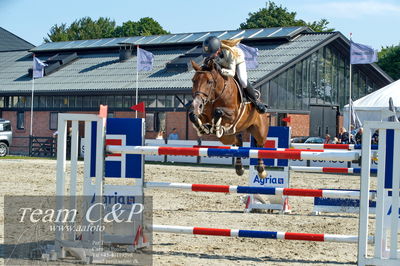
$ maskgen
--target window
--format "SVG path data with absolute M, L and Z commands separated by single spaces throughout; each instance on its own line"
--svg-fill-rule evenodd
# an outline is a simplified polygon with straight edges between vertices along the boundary
M 165 131 L 166 127 L 166 116 L 165 112 L 157 112 L 153 113 L 146 113 L 146 121 L 145 119 L 146 127 L 146 131 L 158 131 L 162 130 Z
M 49 129 L 52 130 L 57 130 L 58 126 L 58 113 L 56 112 L 51 112 L 50 114 Z
M 115 96 L 115 103 L 114 107 L 120 108 L 123 107 L 123 103 L 122 98 L 123 100 L 122 96 Z
M 154 113 L 146 113 L 145 126 L 146 124 L 146 131 L 155 131 L 154 124 Z
M 76 103 L 76 96 L 69 96 L 69 107 L 75 107 Z
M 174 105 L 174 100 L 175 96 L 173 95 L 166 95 L 165 98 L 165 107 L 173 107 Z
M 38 103 L 39 101 L 39 107 L 43 108 L 46 107 L 46 96 L 42 96 L 38 97 L 39 99 Z
M 300 62 L 296 64 L 295 69 L 295 109 L 299 109 L 298 110 L 302 109 L 302 100 L 303 102 L 302 93 L 302 62 Z
M 90 109 L 91 105 L 91 97 L 89 96 L 83 96 L 83 106 L 81 107 L 87 108 L 89 107 Z
M 279 106 L 277 105 L 278 99 L 278 78 L 276 77 L 270 81 L 270 87 L 268 101 L 268 105 L 272 108 L 276 108 Z
M 159 130 L 165 131 L 166 129 L 166 116 L 165 112 L 160 112 L 156 113 L 157 117 L 156 118 L 155 131 L 161 131 Z
M 294 86 L 295 80 L 295 74 L 294 67 L 291 67 L 291 68 L 287 70 L 287 84 L 286 88 L 287 92 L 287 109 L 295 109 L 295 84 Z
M 80 96 L 77 96 L 76 99 L 76 107 L 78 108 L 82 108 L 82 103 L 83 99 L 82 98 L 84 97 Z
M 128 107 L 128 108 L 132 106 L 133 105 L 132 102 L 132 96 L 124 96 L 123 99 L 123 107 Z
M 281 109 L 286 109 L 287 99 L 287 73 L 286 71 L 284 72 L 278 76 L 278 108 Z
M 46 106 L 50 108 L 52 108 L 54 106 L 53 103 L 53 97 L 51 96 L 47 96 L 46 99 Z
M 68 96 L 62 96 L 62 101 L 61 99 L 60 106 L 63 107 L 68 107 L 69 103 L 69 99 Z
M 63 99 L 61 96 L 55 96 L 54 99 L 54 106 L 55 108 L 59 108 L 61 106 Z
M 17 129 L 21 129 L 19 130 L 25 129 L 25 113 L 23 112 L 17 112 Z

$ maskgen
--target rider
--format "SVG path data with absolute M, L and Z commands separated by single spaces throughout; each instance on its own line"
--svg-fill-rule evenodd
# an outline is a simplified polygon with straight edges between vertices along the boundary
M 238 47 L 234 45 L 228 45 L 223 42 L 230 42 L 228 41 L 223 41 L 221 46 L 221 40 L 214 36 L 210 36 L 204 40 L 203 45 L 203 52 L 207 55 L 209 59 L 215 59 L 216 63 L 221 67 L 221 74 L 225 76 L 229 76 L 234 77 L 236 72 L 240 84 L 244 91 L 248 99 L 255 105 L 256 109 L 259 113 L 267 113 L 267 106 L 261 102 L 258 101 L 253 88 L 247 78 L 247 72 L 244 54 L 242 50 Z M 231 40 L 236 44 L 241 40 Z

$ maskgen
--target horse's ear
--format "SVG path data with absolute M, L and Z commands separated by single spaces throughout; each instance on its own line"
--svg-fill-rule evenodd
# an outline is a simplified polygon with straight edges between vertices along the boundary
M 201 70 L 201 66 L 197 64 L 197 63 L 192 60 L 191 61 L 192 66 L 195 71 L 200 71 Z

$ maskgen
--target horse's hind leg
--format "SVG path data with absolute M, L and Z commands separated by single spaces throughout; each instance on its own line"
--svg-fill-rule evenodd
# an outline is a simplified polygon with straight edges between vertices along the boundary
M 255 139 L 256 143 L 256 147 L 262 148 L 264 145 L 268 132 L 268 126 L 263 119 L 261 122 L 259 126 L 253 126 L 249 128 L 249 130 L 251 134 Z M 263 160 L 264 159 L 258 159 L 258 164 L 256 167 L 257 173 L 258 171 L 258 176 L 263 179 L 266 178 L 267 174 Z
M 233 135 L 226 135 L 221 137 L 220 140 L 223 144 L 228 145 L 233 145 L 241 147 L 243 146 L 242 136 L 240 134 L 235 136 Z M 237 174 L 237 175 L 241 176 L 244 174 L 244 170 L 241 158 L 239 157 L 238 156 L 235 160 L 235 170 Z
M 235 168 L 237 175 L 242 176 L 244 174 L 244 170 L 241 157 L 237 157 L 235 163 Z M 241 134 L 237 134 L 236 137 L 238 144 L 237 146 L 242 147 L 243 145 L 242 135 Z

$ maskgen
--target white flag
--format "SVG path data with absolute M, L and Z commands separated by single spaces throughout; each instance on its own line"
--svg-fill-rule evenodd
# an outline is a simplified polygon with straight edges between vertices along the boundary
M 40 78 L 44 76 L 44 67 L 48 65 L 44 63 L 40 60 L 34 56 L 33 59 L 33 78 Z
M 137 70 L 140 71 L 148 71 L 152 70 L 153 66 L 154 59 L 154 55 L 152 53 L 138 47 L 137 50 Z
M 354 105 L 352 100 L 350 100 L 350 105 L 349 105 L 351 112 L 351 118 L 350 116 L 351 121 L 351 125 L 355 126 L 354 127 L 354 129 L 358 129 L 358 128 L 362 127 L 362 124 L 359 118 L 354 109 Z

